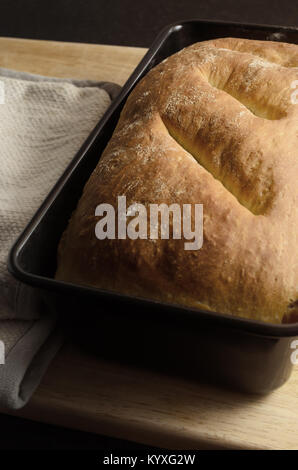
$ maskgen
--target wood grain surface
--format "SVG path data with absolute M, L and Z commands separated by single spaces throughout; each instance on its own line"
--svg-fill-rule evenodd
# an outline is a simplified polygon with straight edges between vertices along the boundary
M 0 66 L 3 67 L 38 74 L 57 77 L 114 81 L 122 86 L 145 53 L 147 49 L 134 47 L 121 47 L 105 45 L 84 44 L 61 42 L 55 42 L 31 40 L 26 40 L 11 38 L 0 38 Z
M 298 449 L 298 367 L 296 366 L 289 382 L 268 396 L 258 397 L 240 394 L 202 384 L 100 359 L 73 345 L 65 345 L 50 366 L 41 384 L 28 405 L 14 414 L 31 419 L 168 448 L 203 449 Z M 138 48 L 38 41 L 6 38 L 0 38 L 0 66 L 46 75 L 114 81 L 122 85 L 143 56 L 146 50 Z

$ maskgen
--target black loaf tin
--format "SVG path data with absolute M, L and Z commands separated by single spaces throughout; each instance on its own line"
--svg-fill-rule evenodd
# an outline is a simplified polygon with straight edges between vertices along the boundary
M 233 24 L 199 20 L 182 22 L 170 26 L 162 31 L 101 120 L 68 167 L 12 249 L 9 260 L 9 269 L 20 281 L 42 288 L 44 301 L 48 303 L 53 301 L 62 317 L 72 326 L 77 339 L 90 346 L 99 353 L 118 360 L 127 360 L 193 376 L 196 380 L 210 381 L 253 393 L 266 393 L 280 386 L 289 378 L 293 365 L 293 342 L 298 335 L 298 324 L 286 325 L 274 325 L 213 313 L 130 297 L 97 289 L 60 282 L 53 279 L 56 265 L 56 251 L 60 237 L 89 177 L 112 134 L 127 97 L 137 82 L 154 66 L 170 55 L 187 46 L 198 41 L 230 36 L 244 38 L 298 43 L 298 29 L 285 27 Z M 52 291 L 52 295 L 46 295 L 46 290 Z

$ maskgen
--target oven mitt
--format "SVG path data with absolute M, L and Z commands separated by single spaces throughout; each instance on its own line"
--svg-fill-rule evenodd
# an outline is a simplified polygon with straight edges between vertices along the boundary
M 82 81 L 44 77 L 0 68 L 0 342 L 0 407 L 20 408 L 30 397 L 40 380 L 44 371 L 61 344 L 62 338 L 55 326 L 55 311 L 50 306 L 50 296 L 46 302 L 38 290 L 22 284 L 11 276 L 7 270 L 7 257 L 12 244 L 34 214 L 45 197 L 88 136 L 120 89 L 118 85 L 104 82 Z M 4 344 L 5 364 L 1 364 L 1 353 Z

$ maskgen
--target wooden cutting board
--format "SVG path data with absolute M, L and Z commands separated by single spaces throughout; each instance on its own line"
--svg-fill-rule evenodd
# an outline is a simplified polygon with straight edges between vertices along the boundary
M 28 405 L 14 414 L 31 419 L 163 447 L 173 448 L 218 449 L 298 449 L 298 367 L 296 366 L 290 381 L 280 389 L 265 397 L 257 397 L 239 394 L 186 380 L 102 360 L 72 345 L 66 345 L 54 359 L 41 384 Z M 122 85 L 143 56 L 146 50 L 141 48 L 66 43 L 0 38 L 0 66 L 46 75 L 61 77 L 72 77 L 114 81 Z

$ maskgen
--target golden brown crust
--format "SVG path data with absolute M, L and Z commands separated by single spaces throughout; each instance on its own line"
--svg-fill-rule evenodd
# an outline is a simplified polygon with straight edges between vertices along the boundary
M 201 307 L 224 313 L 278 323 L 289 319 L 298 296 L 298 268 L 297 237 L 298 215 L 298 106 L 291 102 L 292 84 L 298 77 L 298 46 L 281 43 L 224 38 L 195 44 L 172 56 L 149 72 L 129 96 L 113 135 L 85 188 L 82 197 L 59 246 L 57 279 L 111 289 L 130 294 Z M 128 203 L 202 203 L 204 207 L 204 245 L 199 251 L 184 251 L 184 240 L 97 240 L 94 233 L 96 221 L 95 208 L 100 203 L 116 204 L 117 195 L 125 195 Z

